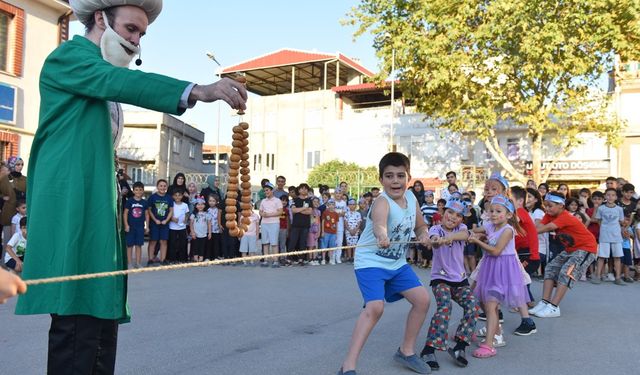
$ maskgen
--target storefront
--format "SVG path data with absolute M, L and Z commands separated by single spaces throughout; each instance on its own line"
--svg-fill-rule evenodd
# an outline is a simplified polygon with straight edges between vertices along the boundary
M 601 189 L 607 177 L 611 175 L 611 160 L 571 160 L 569 161 L 555 161 L 557 162 L 545 161 L 542 164 L 541 173 L 545 174 L 548 169 L 551 168 L 551 172 L 546 182 L 554 189 L 561 183 L 567 184 L 572 189 L 588 188 L 592 190 Z M 531 177 L 533 173 L 532 168 L 533 164 L 530 160 L 525 163 L 525 174 Z

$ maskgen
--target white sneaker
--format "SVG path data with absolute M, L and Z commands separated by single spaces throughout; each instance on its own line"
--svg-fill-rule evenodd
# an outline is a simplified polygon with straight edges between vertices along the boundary
M 326 263 L 325 259 L 322 259 L 321 264 L 321 265 L 325 265 Z
M 335 265 L 336 264 L 334 260 L 332 259 L 329 264 L 331 265 Z
M 559 307 L 556 307 L 550 304 L 547 304 L 543 310 L 537 312 L 536 316 L 541 318 L 545 318 L 560 317 L 561 315 Z
M 337 264 L 341 264 L 342 262 L 340 258 L 337 258 L 336 261 Z
M 606 281 L 612 282 L 615 281 L 615 278 L 613 274 L 612 273 L 608 273 L 610 274 L 607 274 Z
M 541 300 L 532 308 L 528 310 L 529 314 L 533 315 L 537 315 L 537 313 L 543 310 L 548 304 L 544 301 Z

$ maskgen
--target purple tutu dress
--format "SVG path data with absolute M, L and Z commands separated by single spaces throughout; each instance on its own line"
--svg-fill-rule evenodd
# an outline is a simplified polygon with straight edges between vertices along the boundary
M 512 230 L 514 236 L 499 256 L 492 256 L 485 252 L 483 256 L 483 263 L 478 273 L 476 282 L 477 284 L 474 290 L 474 295 L 482 302 L 495 302 L 512 307 L 517 307 L 531 301 L 530 300 L 520 263 L 516 254 L 515 245 L 515 230 L 508 224 L 496 231 L 494 224 L 490 223 L 484 226 L 487 233 L 487 237 L 490 245 L 495 246 L 502 232 L 508 228 Z

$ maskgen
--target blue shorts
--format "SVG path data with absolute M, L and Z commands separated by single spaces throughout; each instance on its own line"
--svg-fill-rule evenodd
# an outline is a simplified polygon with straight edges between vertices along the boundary
M 168 240 L 169 238 L 169 229 L 168 224 L 160 225 L 156 224 L 152 221 L 150 224 L 150 240 L 154 241 L 161 240 Z
M 144 243 L 144 225 L 140 226 L 130 226 L 129 232 L 125 233 L 126 243 L 126 247 L 138 246 L 142 246 Z
M 355 270 L 356 278 L 365 304 L 371 301 L 384 300 L 388 302 L 394 302 L 404 298 L 401 293 L 410 289 L 423 285 L 411 267 L 407 263 L 405 265 L 396 270 L 389 270 L 375 267 L 358 269 Z
M 631 249 L 627 248 L 623 248 L 623 251 L 622 264 L 628 266 L 632 266 L 633 264 L 632 260 Z

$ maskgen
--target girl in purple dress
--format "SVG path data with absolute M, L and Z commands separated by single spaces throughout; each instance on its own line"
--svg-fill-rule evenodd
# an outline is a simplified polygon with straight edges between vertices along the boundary
M 520 264 L 515 249 L 515 233 L 522 231 L 518 223 L 513 203 L 506 197 L 502 195 L 497 195 L 491 200 L 490 213 L 490 222 L 485 224 L 483 228 L 487 237 L 487 244 L 474 235 L 469 238 L 469 242 L 478 244 L 485 252 L 483 265 L 478 274 L 474 294 L 483 305 L 487 318 L 487 326 L 486 339 L 473 354 L 474 357 L 485 358 L 496 356 L 496 350 L 493 344 L 494 335 L 498 332 L 498 310 L 500 303 L 513 307 L 519 307 L 530 301 Z

